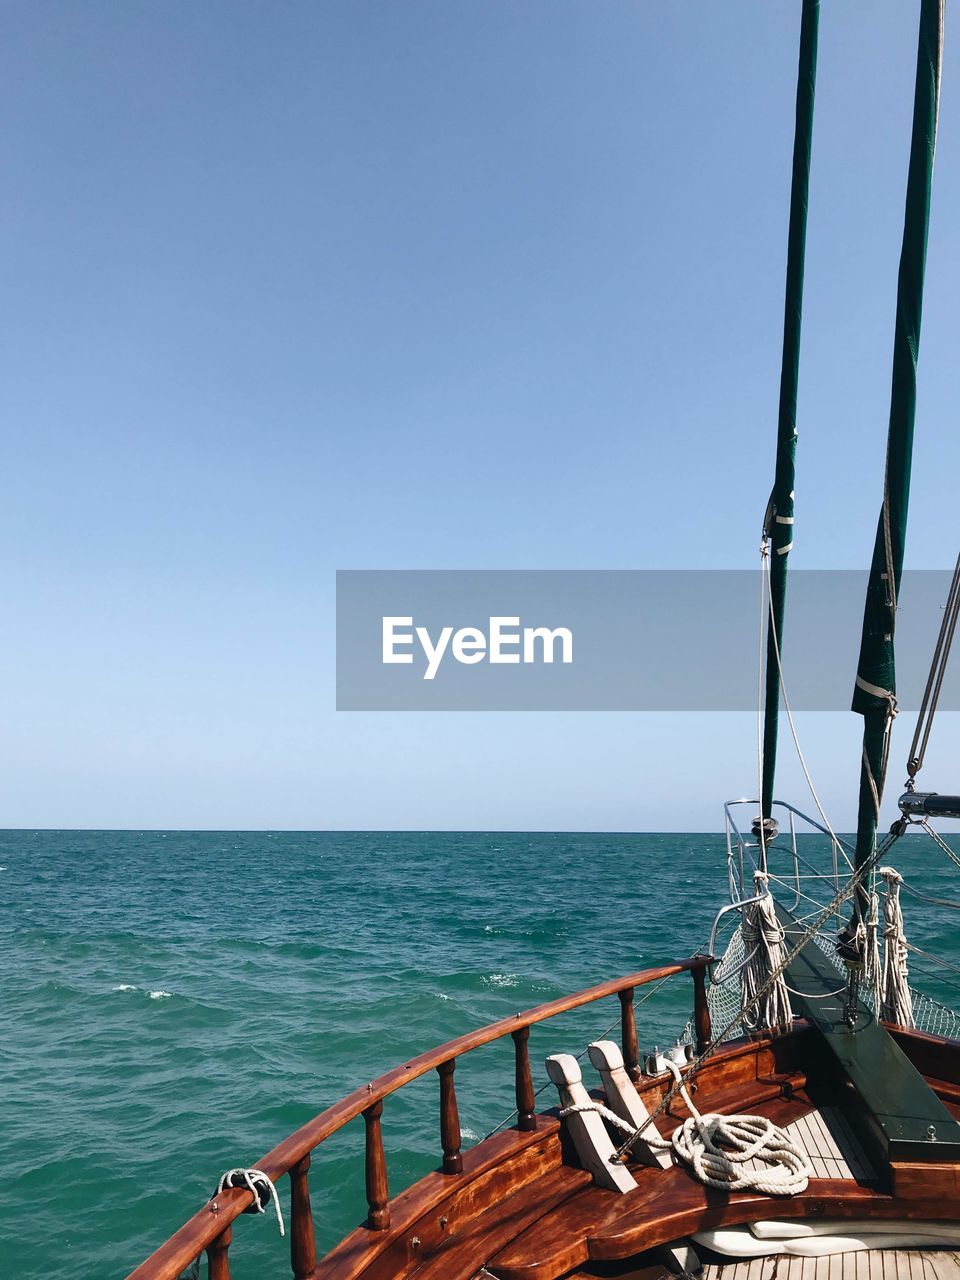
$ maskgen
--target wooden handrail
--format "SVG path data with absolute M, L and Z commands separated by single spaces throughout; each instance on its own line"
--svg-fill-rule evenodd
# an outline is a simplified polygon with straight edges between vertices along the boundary
M 389 1071 L 351 1093 L 303 1125 L 255 1164 L 274 1182 L 303 1162 L 316 1147 L 357 1116 L 364 1115 L 369 1129 L 372 1121 L 376 1123 L 367 1148 L 373 1145 L 375 1166 L 383 1150 L 377 1147 L 382 1100 L 412 1081 L 449 1065 L 461 1055 L 586 1004 L 689 971 L 694 972 L 698 1031 L 709 1033 L 704 982 L 698 981 L 712 957 L 698 954 L 685 961 L 653 968 L 604 982 L 497 1021 L 438 1046 Z M 126 1280 L 173 1280 L 205 1250 L 215 1247 L 218 1262 L 226 1269 L 226 1246 L 229 1241 L 229 1226 L 253 1202 L 250 1190 L 230 1187 L 201 1209 L 128 1276 Z M 374 1200 L 379 1211 L 382 1186 L 386 1190 L 386 1171 L 368 1166 L 368 1193 L 371 1174 L 376 1184 Z M 448 1101 L 447 1130 L 452 1137 L 452 1112 Z

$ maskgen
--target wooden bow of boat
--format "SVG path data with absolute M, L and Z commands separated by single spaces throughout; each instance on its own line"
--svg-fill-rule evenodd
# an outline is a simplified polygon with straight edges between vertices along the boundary
M 599 1275 L 630 1275 L 651 1250 L 702 1230 L 769 1218 L 880 1219 L 957 1221 L 960 1217 L 960 1176 L 956 1165 L 930 1160 L 906 1170 L 893 1168 L 865 1101 L 811 1022 L 798 1020 L 789 1032 L 760 1034 L 715 1047 L 690 1082 L 700 1110 L 765 1115 L 800 1139 L 811 1159 L 814 1175 L 802 1196 L 772 1198 L 759 1192 L 726 1193 L 705 1187 L 680 1165 L 668 1169 L 630 1165 L 637 1186 L 622 1196 L 596 1186 L 578 1162 L 555 1110 L 537 1114 L 528 1047 L 530 1027 L 568 1011 L 608 997 L 619 997 L 624 1063 L 651 1111 L 661 1101 L 671 1079 L 641 1076 L 633 998 L 637 988 L 688 972 L 692 975 L 698 1048 L 708 1046 L 711 1032 L 706 992 L 707 956 L 698 955 L 684 962 L 650 969 L 597 985 L 464 1035 L 387 1072 L 319 1114 L 257 1163 L 273 1182 L 290 1177 L 290 1262 L 295 1280 L 552 1280 Z M 368 1218 L 321 1259 L 317 1257 L 308 1183 L 311 1153 L 333 1133 L 363 1117 Z M 388 1096 L 433 1070 L 439 1077 L 439 1163 L 435 1171 L 390 1199 L 380 1116 Z M 508 1035 L 514 1041 L 516 1124 L 462 1152 L 454 1075 L 458 1057 Z M 252 1202 L 251 1192 L 235 1188 L 220 1193 L 132 1273 L 128 1280 L 173 1280 L 205 1251 L 211 1280 L 229 1280 L 232 1223 Z M 887 1029 L 953 1117 L 960 1116 L 960 1043 L 902 1029 Z M 689 1114 L 678 1096 L 656 1120 L 666 1137 Z
M 458 1200 L 457 1189 L 475 1185 L 481 1173 L 496 1175 L 486 1193 L 505 1195 L 515 1188 L 521 1170 L 533 1171 L 550 1163 L 541 1151 L 556 1148 L 556 1168 L 560 1168 L 557 1120 L 537 1116 L 528 1048 L 529 1028 L 558 1015 L 616 994 L 621 1004 L 621 1035 L 625 1065 L 634 1079 L 640 1080 L 638 1039 L 633 1007 L 633 990 L 688 971 L 693 977 L 697 1047 L 706 1048 L 710 1038 L 710 1018 L 706 995 L 706 968 L 711 958 L 699 954 L 685 961 L 649 969 L 607 981 L 496 1022 L 434 1048 L 357 1089 L 301 1127 L 256 1164 L 275 1184 L 286 1175 L 290 1180 L 291 1264 L 295 1280 L 318 1276 L 359 1276 L 397 1240 L 410 1219 L 411 1206 Z M 308 1180 L 311 1153 L 330 1136 L 361 1115 L 365 1125 L 365 1181 L 369 1211 L 366 1223 L 330 1256 L 353 1260 L 317 1262 Z M 439 1077 L 439 1135 L 443 1170 L 390 1201 L 381 1119 L 385 1098 L 435 1069 Z M 488 1140 L 466 1154 L 462 1152 L 454 1074 L 458 1057 L 509 1035 L 514 1040 L 517 1128 Z M 204 1251 L 208 1252 L 211 1280 L 228 1280 L 232 1224 L 254 1200 L 249 1190 L 232 1188 L 217 1195 L 128 1276 L 128 1280 L 174 1280 Z M 449 1232 L 453 1221 L 448 1212 L 444 1232 Z

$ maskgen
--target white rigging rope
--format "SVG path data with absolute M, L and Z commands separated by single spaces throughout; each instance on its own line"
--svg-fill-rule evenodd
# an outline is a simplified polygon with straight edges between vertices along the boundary
M 899 900 L 899 895 L 902 878 L 896 870 L 890 867 L 880 867 L 880 873 L 886 884 L 884 907 L 884 944 L 881 988 L 882 1002 L 880 1008 L 883 1019 L 900 1026 L 912 1027 L 914 1023 L 911 992 L 908 983 L 907 950 L 902 912 Z
M 741 934 L 744 946 L 750 953 L 741 971 L 742 1010 L 744 1026 L 752 1031 L 763 1026 L 772 1028 L 789 1027 L 792 1022 L 792 1010 L 783 977 L 784 943 L 785 933 L 776 916 L 775 903 L 768 886 L 768 876 L 760 870 L 754 874 L 755 890 L 758 900 L 744 906 L 741 915 Z
M 764 534 L 760 547 L 761 565 L 758 652 L 757 737 L 758 795 L 760 799 L 760 818 L 757 829 L 761 852 L 761 871 L 767 873 L 766 815 L 763 811 L 764 803 L 764 677 L 765 637 L 768 613 L 773 624 L 773 605 L 769 590 L 769 538 Z
M 884 840 L 858 869 L 854 870 L 847 884 L 838 890 L 832 900 L 822 908 L 818 916 L 804 929 L 756 995 L 754 1003 L 760 1000 L 772 984 L 785 973 L 791 962 L 799 956 L 803 949 L 815 936 L 830 917 L 835 915 L 873 870 L 879 860 L 902 835 L 906 823 L 897 823 Z M 695 1074 L 714 1050 L 742 1020 L 744 1010 L 742 1006 L 713 1038 L 711 1044 L 700 1052 L 690 1065 L 688 1076 Z M 662 1095 L 660 1103 L 639 1128 L 638 1133 L 643 1133 L 659 1115 L 665 1112 L 680 1089 L 676 1083 Z M 632 1137 L 617 1150 L 616 1157 L 622 1157 L 634 1142 Z

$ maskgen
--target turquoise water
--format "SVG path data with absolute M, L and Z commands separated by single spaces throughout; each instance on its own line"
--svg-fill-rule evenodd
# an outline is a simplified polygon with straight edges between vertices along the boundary
M 424 1048 L 494 1019 L 608 977 L 688 954 L 704 941 L 725 892 L 724 841 L 712 835 L 53 832 L 0 832 L 0 926 L 4 958 L 0 1020 L 0 1162 L 4 1168 L 0 1244 L 0 1277 L 33 1280 L 69 1273 L 78 1280 L 122 1277 L 206 1199 L 224 1168 L 253 1162 L 295 1127 L 351 1089 Z M 362 1123 L 356 1122 L 317 1151 L 310 1180 L 319 1241 L 328 1246 L 363 1217 Z M 436 1080 L 432 1077 L 387 1100 L 384 1121 L 391 1189 L 396 1191 L 437 1163 Z M 506 1041 L 464 1059 L 456 1071 L 461 1120 L 467 1144 L 491 1130 L 512 1108 L 512 1046 Z M 236 1280 L 287 1276 L 287 1251 L 271 1218 L 247 1216 L 237 1224 L 231 1256 Z M 579 1051 L 618 1016 L 615 998 L 538 1028 L 530 1041 L 535 1065 L 549 1052 Z M 929 841 L 902 841 L 896 863 L 915 886 L 960 900 L 960 873 Z M 642 1044 L 663 1043 L 688 1017 L 692 985 L 680 975 L 637 1012 Z M 960 965 L 953 914 L 904 899 L 910 937 Z M 914 982 L 949 1003 L 960 1003 L 960 973 L 924 974 L 918 960 Z

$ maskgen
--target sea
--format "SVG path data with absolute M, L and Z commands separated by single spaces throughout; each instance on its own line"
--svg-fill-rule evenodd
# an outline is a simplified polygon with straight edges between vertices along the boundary
M 254 1163 L 286 1135 L 349 1091 L 425 1049 L 471 1029 L 602 980 L 688 955 L 704 944 L 727 891 L 725 840 L 712 834 L 60 831 L 0 832 L 0 1277 L 4 1280 L 120 1280 L 209 1198 L 224 1170 Z M 357 1120 L 315 1151 L 310 1177 L 318 1244 L 326 1249 L 364 1218 L 363 1125 Z M 383 1124 L 392 1195 L 438 1164 L 437 1078 L 432 1075 L 386 1099 Z M 465 1147 L 508 1120 L 513 1104 L 513 1046 L 508 1039 L 460 1059 L 455 1077 Z M 960 936 L 954 909 L 903 895 L 908 938 L 950 966 L 911 952 L 912 983 L 947 1004 L 960 1006 Z M 581 1051 L 607 1030 L 617 1035 L 618 1003 L 615 997 L 534 1028 L 530 1047 L 539 1088 L 546 1054 Z M 288 1249 L 271 1214 L 243 1216 L 235 1226 L 230 1262 L 235 1280 L 289 1276 Z M 692 983 L 680 974 L 655 992 L 637 991 L 639 1035 L 644 1050 L 673 1043 L 691 1014 Z M 960 869 L 927 838 L 902 839 L 893 859 L 915 891 L 960 902 Z

